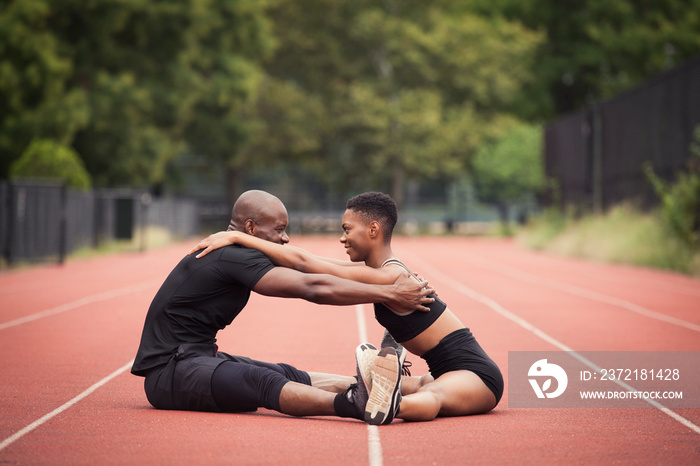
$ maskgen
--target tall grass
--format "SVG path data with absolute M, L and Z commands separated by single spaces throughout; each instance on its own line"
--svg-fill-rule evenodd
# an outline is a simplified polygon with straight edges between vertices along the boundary
M 604 215 L 589 215 L 578 218 L 553 211 L 549 211 L 531 221 L 527 226 L 520 229 L 516 235 L 517 242 L 526 247 L 558 254 L 606 262 L 627 264 L 672 270 L 700 277 L 700 253 L 669 233 L 658 212 L 648 214 L 642 213 L 626 204 L 612 209 Z
M 145 229 L 135 229 L 133 238 L 130 240 L 111 240 L 101 244 L 98 248 L 86 247 L 77 249 L 70 254 L 68 258 L 86 258 L 105 254 L 140 251 L 146 250 L 157 249 L 182 239 L 176 238 L 164 227 L 150 226 Z

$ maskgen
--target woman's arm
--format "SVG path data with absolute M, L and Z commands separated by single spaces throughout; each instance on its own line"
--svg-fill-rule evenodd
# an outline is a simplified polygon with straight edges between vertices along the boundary
M 271 261 L 277 265 L 304 271 L 296 267 L 304 262 L 304 255 L 300 249 L 289 246 L 285 247 L 284 251 L 269 247 L 275 245 L 283 248 L 281 244 L 272 243 L 238 231 L 222 231 L 211 235 L 198 243 L 188 254 L 191 254 L 197 251 L 202 250 L 195 257 L 200 258 L 217 249 L 227 246 L 237 244 L 245 247 L 259 250 L 269 257 Z
M 342 262 L 337 260 L 318 257 L 302 249 L 286 245 L 278 244 L 236 231 L 227 231 L 213 234 L 199 243 L 191 250 L 190 254 L 202 250 L 196 257 L 199 258 L 218 248 L 234 244 L 238 244 L 242 246 L 259 250 L 269 258 L 276 265 L 290 268 L 307 273 L 317 273 L 328 274 L 365 283 L 382 284 L 393 284 L 399 274 L 391 268 L 376 269 L 363 265 L 355 265 L 351 262 Z
M 400 312 L 409 312 L 416 309 L 423 311 L 431 311 L 427 306 L 435 300 L 427 296 L 433 291 L 426 287 L 427 282 L 417 282 L 406 273 L 400 274 L 394 283 L 384 285 L 368 284 L 345 280 L 334 276 L 318 274 L 305 274 L 283 267 L 275 267 L 267 272 L 252 289 L 256 292 L 265 295 L 292 298 L 301 298 L 319 304 L 346 305 L 366 303 L 383 302 Z

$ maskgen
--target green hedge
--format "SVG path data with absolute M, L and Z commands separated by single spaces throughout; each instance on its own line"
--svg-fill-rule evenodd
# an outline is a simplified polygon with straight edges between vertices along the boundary
M 71 148 L 52 140 L 34 140 L 23 153 L 21 157 L 12 164 L 10 171 L 10 178 L 51 178 L 64 180 L 69 187 L 85 190 L 91 188 L 91 179 L 79 155 Z

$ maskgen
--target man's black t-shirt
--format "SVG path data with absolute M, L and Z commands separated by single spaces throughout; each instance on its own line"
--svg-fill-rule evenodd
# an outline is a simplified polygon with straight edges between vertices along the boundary
M 149 370 L 168 362 L 180 345 L 188 343 L 215 344 L 217 332 L 230 324 L 246 305 L 253 287 L 274 266 L 266 256 L 257 250 L 232 245 L 214 251 L 197 260 L 195 254 L 186 256 L 169 275 L 152 301 L 147 314 L 139 348 L 131 372 L 136 375 L 145 376 Z

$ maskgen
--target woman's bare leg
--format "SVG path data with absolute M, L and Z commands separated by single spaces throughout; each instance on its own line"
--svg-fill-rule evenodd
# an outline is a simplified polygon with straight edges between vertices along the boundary
M 477 375 L 469 371 L 453 371 L 445 374 L 433 381 L 424 384 L 414 393 L 406 395 L 402 398 L 400 411 L 398 417 L 408 421 L 422 421 L 431 420 L 438 416 L 455 416 L 486 413 L 496 406 L 496 400 L 494 395 Z
M 424 374 L 426 375 L 419 376 L 402 377 L 402 396 L 404 396 L 416 393 L 420 388 L 428 383 L 433 382 L 434 378 L 429 374 Z

